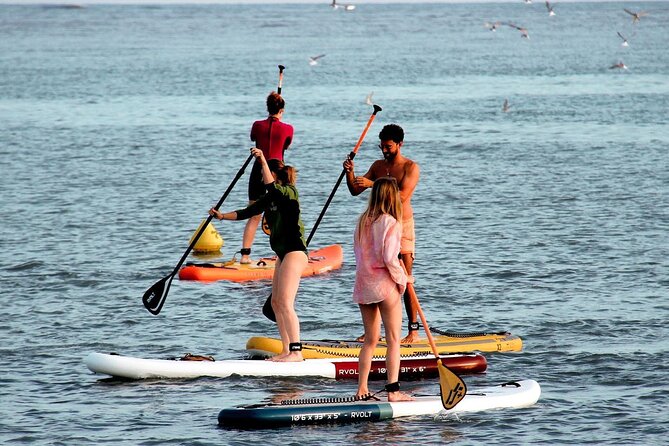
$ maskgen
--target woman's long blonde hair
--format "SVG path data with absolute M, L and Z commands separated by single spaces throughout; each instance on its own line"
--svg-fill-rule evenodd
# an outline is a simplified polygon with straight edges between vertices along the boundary
M 402 205 L 396 180 L 392 177 L 383 177 L 375 180 L 370 195 L 367 209 L 360 216 L 357 227 L 357 236 L 359 240 L 365 231 L 365 227 L 377 220 L 382 214 L 387 214 L 395 218 L 398 222 L 402 222 Z

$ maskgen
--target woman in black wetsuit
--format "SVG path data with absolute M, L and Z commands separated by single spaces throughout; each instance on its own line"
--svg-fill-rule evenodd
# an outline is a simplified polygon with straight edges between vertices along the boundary
M 243 220 L 264 212 L 271 231 L 270 238 L 270 246 L 277 256 L 272 285 L 272 307 L 276 316 L 277 325 L 283 345 L 282 352 L 270 360 L 284 362 L 302 361 L 299 320 L 294 308 L 294 304 L 302 273 L 308 262 L 306 243 L 304 237 L 304 227 L 300 217 L 299 195 L 295 185 L 296 170 L 292 167 L 284 165 L 282 161 L 273 159 L 268 162 L 260 149 L 252 147 L 251 151 L 261 165 L 263 180 L 267 193 L 244 209 L 223 213 L 212 208 L 209 213 L 220 220 Z

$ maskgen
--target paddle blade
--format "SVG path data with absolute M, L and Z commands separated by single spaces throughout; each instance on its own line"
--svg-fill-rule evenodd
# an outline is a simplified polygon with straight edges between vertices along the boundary
M 270 320 L 274 322 L 276 322 L 276 316 L 272 307 L 271 303 L 272 295 L 270 294 L 265 303 L 262 310 L 263 314 L 266 317 Z
M 467 389 L 466 385 L 462 379 L 441 363 L 443 362 L 439 358 L 437 361 L 439 376 L 442 405 L 446 410 L 451 409 L 457 405 L 465 396 Z
M 172 281 L 173 275 L 165 277 L 157 282 L 145 292 L 142 298 L 142 302 L 147 310 L 154 315 L 159 314 L 164 304 Z

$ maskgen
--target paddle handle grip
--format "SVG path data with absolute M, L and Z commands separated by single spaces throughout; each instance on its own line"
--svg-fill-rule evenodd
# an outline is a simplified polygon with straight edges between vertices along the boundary
M 202 225 L 185 252 L 174 269 L 172 275 L 175 275 L 179 270 L 187 258 L 190 252 L 194 247 L 197 242 L 202 235 L 213 218 L 213 215 L 209 215 L 204 224 Z M 218 202 L 213 209 L 218 210 L 222 204 L 226 199 L 252 159 L 253 159 L 252 153 L 246 160 Z
M 350 160 L 354 157 L 366 136 L 366 135 L 374 120 L 378 112 L 382 111 L 382 107 L 373 104 L 374 110 L 368 121 L 353 150 L 352 151 L 353 156 L 349 155 Z
M 279 71 L 279 78 L 277 92 L 279 94 L 281 94 L 282 89 L 283 77 L 283 72 L 285 68 L 286 67 L 282 65 L 278 65 Z

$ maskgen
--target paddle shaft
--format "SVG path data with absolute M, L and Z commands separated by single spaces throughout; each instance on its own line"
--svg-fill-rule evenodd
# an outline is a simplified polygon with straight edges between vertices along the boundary
M 440 359 L 437 348 L 431 333 L 424 314 L 421 308 L 413 283 L 406 283 L 406 289 L 412 302 L 416 309 L 423 324 L 424 329 L 426 333 L 429 343 L 433 353 L 437 359 Z M 409 276 L 404 260 L 400 259 L 400 263 L 407 277 Z
M 424 330 L 427 336 L 429 344 L 431 348 L 433 353 L 437 359 L 440 359 L 437 347 L 429 328 L 426 318 L 422 310 L 415 291 L 413 284 L 407 282 L 407 290 L 412 301 L 418 313 L 422 323 L 424 327 Z
M 213 220 L 213 215 L 209 215 L 205 224 L 203 224 L 191 242 L 184 254 L 179 261 L 171 275 L 175 275 L 178 271 L 201 236 L 205 231 L 207 226 Z M 243 174 L 247 166 L 253 158 L 253 155 L 249 155 L 245 162 L 235 176 L 233 180 L 215 206 L 213 210 L 218 210 L 222 204 L 227 198 L 233 188 L 239 179 Z
M 307 239 L 306 244 L 308 246 L 325 214 L 332 200 L 346 173 L 346 169 L 343 169 L 336 183 L 316 221 Z M 368 120 L 366 125 L 355 146 L 348 156 L 350 160 L 354 159 L 372 124 L 378 112 L 382 110 L 380 106 L 374 105 L 374 111 Z
M 315 223 L 306 241 L 308 247 L 333 198 L 346 173 L 346 169 L 343 169 L 337 181 Z M 374 105 L 374 111 L 370 116 L 365 127 L 352 151 L 349 153 L 348 158 L 352 160 L 358 151 L 368 132 L 378 112 L 383 110 L 380 106 Z M 276 317 L 271 305 L 272 294 L 270 293 L 263 307 L 263 314 L 272 321 L 276 322 Z
M 192 240 L 189 246 L 172 272 L 168 275 L 158 281 L 145 292 L 142 298 L 143 305 L 152 315 L 158 315 L 163 307 L 173 279 L 197 242 L 214 216 L 210 215 L 205 222 L 200 228 L 198 232 Z M 249 156 L 221 198 L 214 208 L 217 210 L 225 200 L 253 157 L 253 154 Z
M 430 330 L 425 316 L 420 305 L 413 283 L 407 283 L 407 291 L 417 311 L 423 325 L 429 344 L 434 355 L 437 360 L 437 367 L 439 371 L 440 379 L 441 397 L 442 403 L 445 409 L 450 409 L 459 403 L 464 397 L 467 390 L 466 385 L 462 379 L 443 364 L 440 357 L 434 340 Z M 406 273 L 406 267 L 403 261 L 400 262 Z

